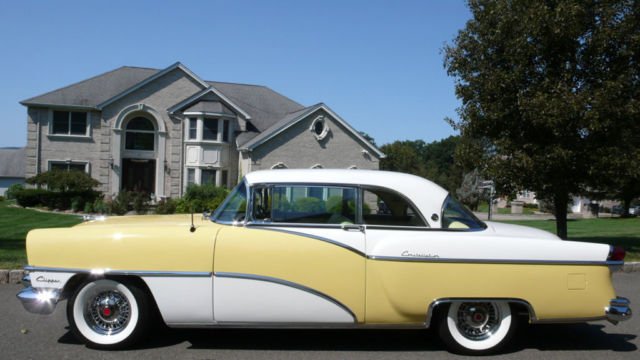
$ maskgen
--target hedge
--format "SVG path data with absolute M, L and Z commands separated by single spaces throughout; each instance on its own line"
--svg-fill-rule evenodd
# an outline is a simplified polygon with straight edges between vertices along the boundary
M 92 203 L 97 199 L 102 197 L 101 193 L 93 190 L 60 192 L 41 189 L 26 189 L 17 193 L 16 196 L 17 204 L 23 207 L 45 206 L 51 209 L 67 210 L 71 208 L 73 201 L 75 209 L 82 209 L 87 202 Z

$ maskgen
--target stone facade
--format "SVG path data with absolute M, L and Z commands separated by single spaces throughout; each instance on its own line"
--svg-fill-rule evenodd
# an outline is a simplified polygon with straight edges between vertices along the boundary
M 344 168 L 377 169 L 382 153 L 324 105 L 306 108 L 265 87 L 238 84 L 205 82 L 181 64 L 177 63 L 163 70 L 124 67 L 43 95 L 22 102 L 27 108 L 26 178 L 55 167 L 82 168 L 101 183 L 99 190 L 111 196 L 143 177 L 147 187 L 157 198 L 181 196 L 188 183 L 200 183 L 215 174 L 214 183 L 232 187 L 249 171 L 272 168 L 276 163 L 289 168 L 309 168 L 315 165 L 327 168 Z M 87 134 L 65 134 L 53 129 L 54 112 L 69 112 L 70 126 L 73 112 L 87 113 Z M 141 130 L 127 127 L 140 117 L 153 126 Z M 322 119 L 326 130 L 321 139 L 314 132 L 314 120 Z M 139 148 L 136 141 L 147 138 L 146 147 Z M 244 146 L 259 138 L 260 144 L 252 147 Z M 149 137 L 153 138 L 153 147 L 149 148 Z M 295 117 L 298 113 L 307 115 Z
M 250 170 L 270 169 L 280 164 L 288 168 L 311 168 L 315 166 L 325 168 L 340 168 L 379 169 L 379 159 L 368 151 L 363 151 L 368 147 L 356 138 L 353 133 L 347 130 L 330 115 L 322 110 L 318 110 L 258 147 L 251 154 Z M 319 117 L 324 118 L 328 129 L 326 136 L 321 140 L 317 140 L 311 128 L 312 122 Z

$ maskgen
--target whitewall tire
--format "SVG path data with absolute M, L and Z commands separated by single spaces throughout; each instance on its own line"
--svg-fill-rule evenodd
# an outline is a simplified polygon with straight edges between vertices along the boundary
M 509 341 L 515 331 L 516 319 L 512 312 L 509 304 L 505 302 L 491 302 L 454 302 L 450 304 L 447 310 L 442 312 L 438 326 L 439 335 L 447 347 L 453 352 L 472 355 L 479 355 L 497 352 Z
M 102 279 L 82 283 L 69 300 L 67 306 L 67 315 L 70 327 L 75 336 L 88 345 L 93 347 L 107 349 L 124 347 L 133 344 L 144 331 L 149 319 L 149 313 L 145 293 L 132 282 L 124 280 Z

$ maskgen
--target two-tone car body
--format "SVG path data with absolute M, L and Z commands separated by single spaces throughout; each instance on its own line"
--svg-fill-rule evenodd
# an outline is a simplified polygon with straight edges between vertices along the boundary
M 249 172 L 212 216 L 138 216 L 97 219 L 70 228 L 33 230 L 26 237 L 30 276 L 26 288 L 18 296 L 28 311 L 50 314 L 59 300 L 68 299 L 67 312 L 72 331 L 90 345 L 101 347 L 125 346 L 142 334 L 152 312 L 157 310 L 166 324 L 173 327 L 418 328 L 437 326 L 442 339 L 454 351 L 477 354 L 499 350 L 513 334 L 518 314 L 525 314 L 530 322 L 585 321 L 607 319 L 614 323 L 631 317 L 628 300 L 616 296 L 611 280 L 611 268 L 622 265 L 624 252 L 609 245 L 563 241 L 548 232 L 520 226 L 480 221 L 438 185 L 414 175 L 379 171 L 312 169 Z

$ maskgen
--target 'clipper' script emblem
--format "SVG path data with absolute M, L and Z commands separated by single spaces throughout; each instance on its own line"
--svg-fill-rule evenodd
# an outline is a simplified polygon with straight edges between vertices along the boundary
M 413 253 L 408 250 L 406 250 L 401 253 L 401 256 L 405 257 L 409 257 L 428 258 L 439 258 L 439 255 L 435 254 L 427 253 Z
M 46 278 L 43 276 L 38 276 L 36 279 L 36 281 L 40 282 L 51 283 L 60 283 L 60 280 L 56 279 L 50 279 Z

